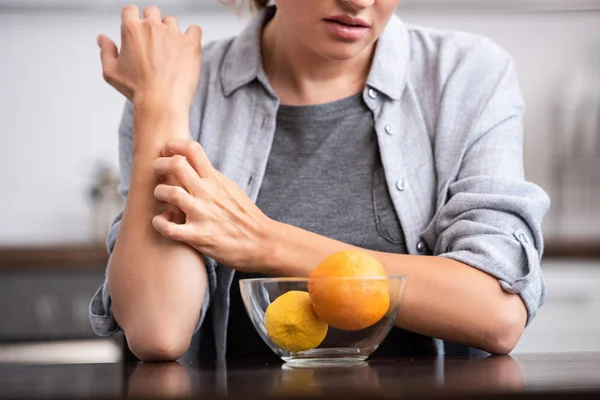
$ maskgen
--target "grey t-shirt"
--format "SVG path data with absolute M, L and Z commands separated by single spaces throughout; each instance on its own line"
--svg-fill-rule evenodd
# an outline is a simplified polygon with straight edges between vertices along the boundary
M 407 253 L 404 236 L 386 184 L 372 112 L 365 104 L 361 93 L 348 98 L 325 104 L 306 106 L 280 106 L 277 114 L 276 129 L 265 173 L 256 204 L 270 218 L 362 248 L 391 253 Z M 238 283 L 239 279 L 260 277 L 261 275 L 236 271 L 231 289 L 227 344 L 227 357 L 233 359 L 263 359 L 276 358 L 254 330 L 242 302 Z M 436 353 L 432 339 L 394 327 L 372 357 L 419 356 L 434 356 Z M 200 351 L 200 359 L 210 358 L 212 354 L 206 343 Z M 206 326 L 203 333 L 205 339 L 210 336 L 211 327 Z M 233 332 L 245 332 L 241 336 Z
M 309 106 L 281 106 L 278 111 L 276 131 L 264 178 L 257 201 L 258 206 L 269 218 L 363 248 L 392 253 L 406 253 L 403 234 L 386 185 L 372 113 L 363 102 L 362 93 L 332 103 Z

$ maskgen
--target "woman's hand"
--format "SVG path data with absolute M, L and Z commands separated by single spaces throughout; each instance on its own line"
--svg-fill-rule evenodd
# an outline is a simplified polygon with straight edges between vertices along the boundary
M 105 35 L 99 35 L 98 44 L 101 49 L 101 55 L 104 79 L 135 104 L 158 101 L 170 107 L 186 107 L 184 111 L 189 111 L 200 76 L 201 60 L 201 29 L 193 24 L 184 35 L 180 30 L 177 19 L 168 15 L 163 20 L 160 11 L 157 7 L 149 7 L 145 9 L 143 18 L 140 18 L 140 10 L 135 6 L 128 6 L 122 10 L 122 24 L 121 28 L 122 44 L 120 52 L 114 42 Z
M 273 223 L 253 202 L 241 188 L 214 168 L 198 142 L 192 140 L 172 139 L 165 147 L 160 158 L 156 159 L 153 169 L 161 181 L 174 177 L 182 186 L 159 184 L 156 188 L 154 194 L 157 199 L 177 207 L 186 214 L 186 223 L 178 224 L 172 221 L 173 214 L 168 211 L 154 217 L 152 223 L 155 229 L 164 236 L 190 245 L 202 253 L 232 268 L 249 272 L 263 272 L 264 260 L 268 253 L 269 243 L 268 235 Z

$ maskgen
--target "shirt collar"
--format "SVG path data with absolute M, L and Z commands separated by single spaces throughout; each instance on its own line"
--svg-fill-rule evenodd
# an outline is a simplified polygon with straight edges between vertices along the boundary
M 405 87 L 407 77 L 410 54 L 410 43 L 407 26 L 394 14 L 388 23 L 377 43 L 376 48 L 367 82 L 367 85 L 395 100 L 400 99 Z
M 404 89 L 405 85 L 410 54 L 408 30 L 405 25 L 395 14 L 390 20 L 378 41 L 367 82 L 368 86 L 396 100 L 400 98 Z M 246 27 L 233 41 L 225 56 L 221 74 L 221 79 L 225 95 L 228 96 L 241 87 L 257 79 L 270 91 L 267 78 L 262 67 L 261 42 L 262 31 L 265 21 L 271 18 L 275 10 L 274 5 L 260 12 L 250 21 Z
M 262 80 L 266 83 L 266 77 L 262 65 L 262 57 L 261 48 L 262 30 L 266 21 L 271 18 L 275 10 L 274 5 L 256 14 L 248 24 L 238 36 L 234 38 L 232 43 L 225 56 L 221 73 L 221 79 L 225 96 L 231 95 L 234 91 L 258 78 Z

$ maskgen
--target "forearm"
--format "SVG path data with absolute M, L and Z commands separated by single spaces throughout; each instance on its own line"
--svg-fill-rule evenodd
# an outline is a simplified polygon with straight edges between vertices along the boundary
M 291 226 L 275 222 L 271 242 L 275 243 L 271 261 L 267 265 L 269 274 L 288 276 L 307 276 L 324 258 L 338 251 L 353 249 L 365 251 L 379 259 L 389 275 L 404 275 L 408 277 L 404 303 L 396 325 L 405 329 L 429 336 L 472 346 L 494 353 L 507 353 L 515 346 L 525 325 L 526 317 L 525 307 L 518 295 L 505 293 L 495 278 L 470 266 L 442 257 L 431 257 L 384 253 L 362 249 Z
M 134 138 L 144 138 L 140 140 L 134 139 L 130 189 L 118 236 L 109 267 L 108 284 L 112 299 L 112 311 L 116 320 L 125 333 L 130 348 L 141 359 L 163 359 L 176 358 L 178 354 L 186 351 L 199 317 L 206 289 L 206 270 L 202 256 L 188 245 L 168 239 L 157 233 L 151 224 L 152 218 L 166 209 L 166 205 L 158 203 L 153 193 L 158 182 L 153 172 L 153 163 L 168 140 L 174 137 L 189 137 L 187 114 L 158 107 L 136 105 L 134 115 Z

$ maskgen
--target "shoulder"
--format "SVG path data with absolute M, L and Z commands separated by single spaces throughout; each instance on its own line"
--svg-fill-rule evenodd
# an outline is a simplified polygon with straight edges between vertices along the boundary
M 437 145 L 448 148 L 454 148 L 453 153 L 457 155 L 462 154 L 464 149 L 479 138 L 480 133 L 486 132 L 503 121 L 511 117 L 521 118 L 524 111 L 524 105 L 512 55 L 491 39 L 483 36 L 457 31 L 442 30 L 412 25 L 406 25 L 410 41 L 411 52 L 408 82 L 413 99 L 417 102 L 427 124 L 431 137 L 435 136 Z
M 523 109 L 523 102 L 512 55 L 491 39 L 483 36 L 457 31 L 452 31 L 421 27 L 416 25 L 406 25 L 410 42 L 411 53 L 408 80 L 414 91 L 419 94 L 422 107 L 429 107 L 430 118 L 438 121 L 442 118 L 455 118 L 459 114 L 464 124 L 472 124 L 478 116 L 482 115 L 485 108 L 496 108 L 500 105 L 510 113 Z
M 459 31 L 454 31 L 431 28 L 414 25 L 407 25 L 408 34 L 411 51 L 409 74 L 408 79 L 416 89 L 429 92 L 435 97 L 434 102 L 441 101 L 444 96 L 456 99 L 467 98 L 472 102 L 485 102 L 499 86 L 510 86 L 513 99 L 518 100 L 518 83 L 512 55 L 497 43 L 488 37 Z
M 424 27 L 418 25 L 406 24 L 411 48 L 411 60 L 418 63 L 423 62 L 435 64 L 443 70 L 449 71 L 459 67 L 467 67 L 490 70 L 501 70 L 508 64 L 512 62 L 512 55 L 489 37 L 459 31 L 455 31 Z

